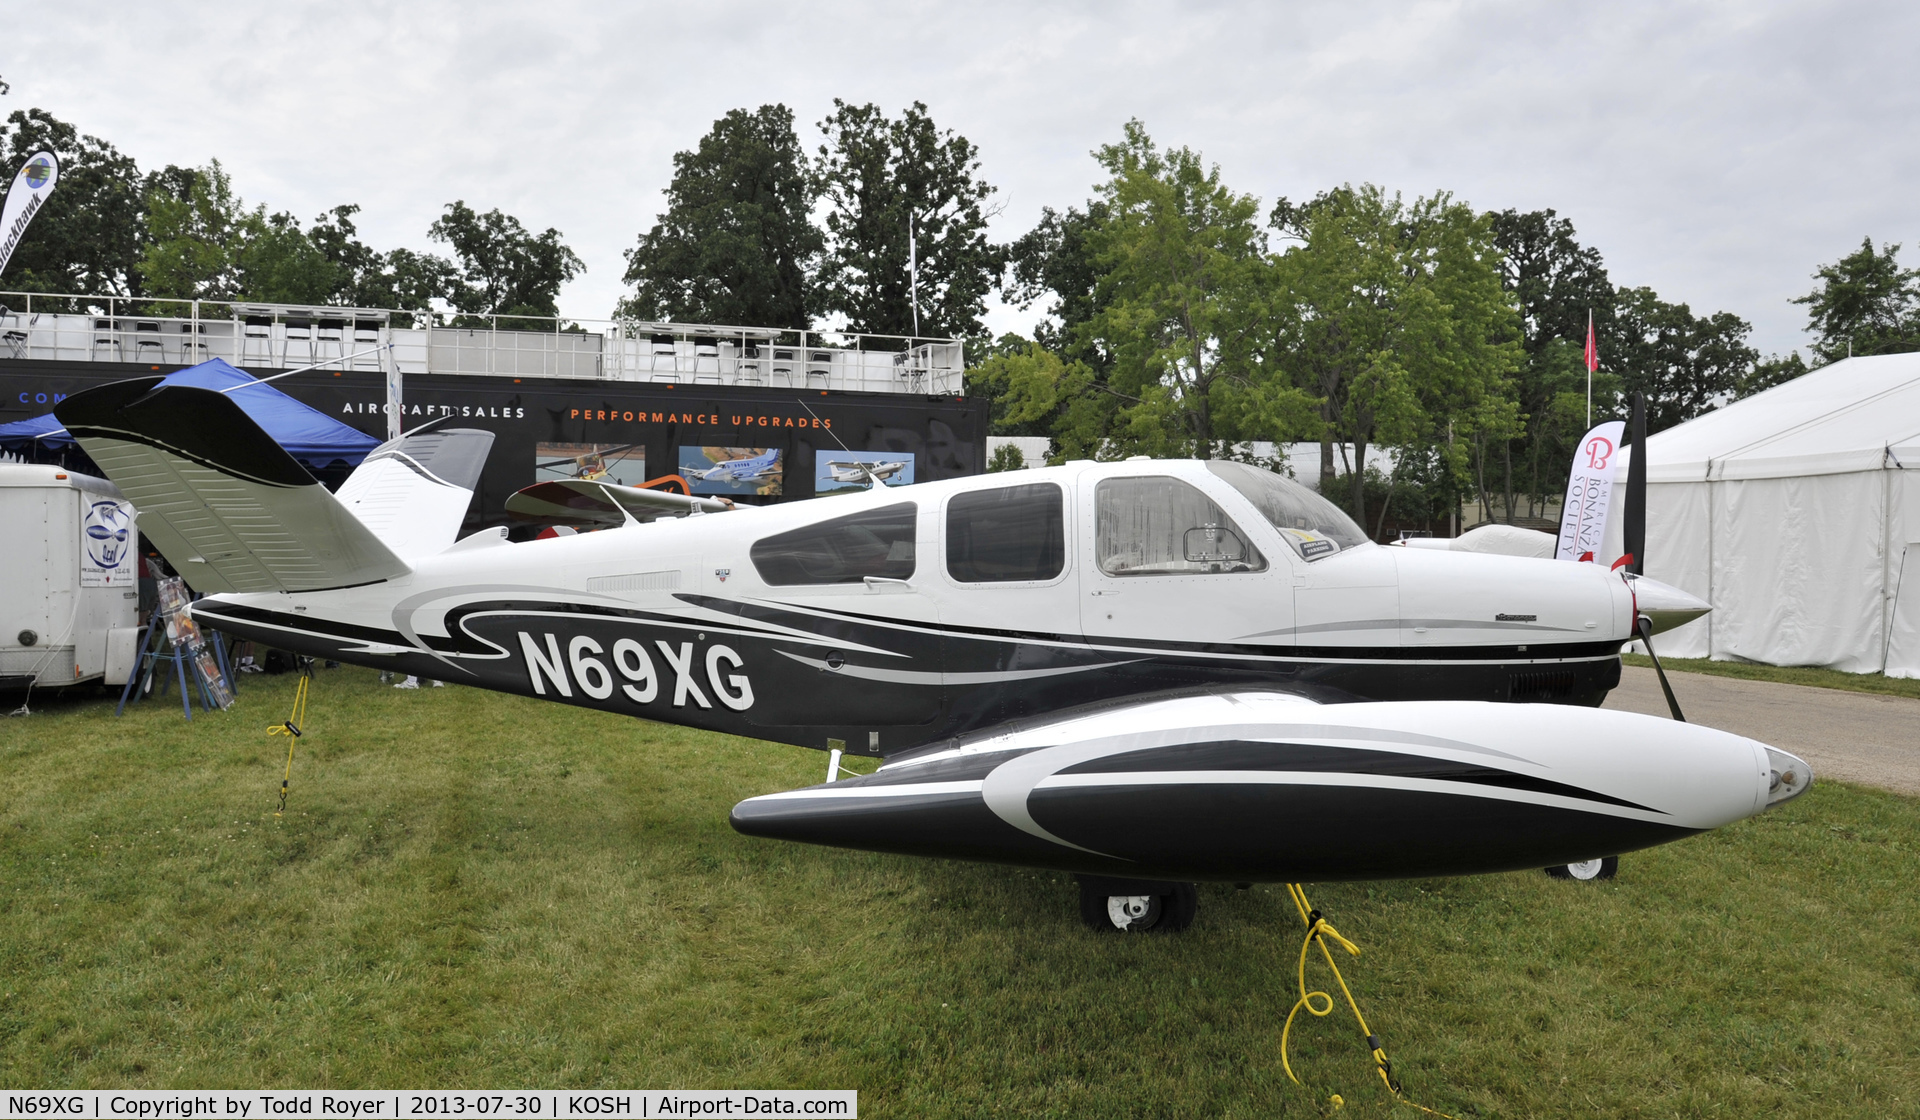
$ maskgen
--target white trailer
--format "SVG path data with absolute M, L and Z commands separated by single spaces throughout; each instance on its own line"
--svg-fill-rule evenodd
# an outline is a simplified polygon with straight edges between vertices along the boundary
M 56 687 L 91 681 L 123 685 L 134 666 L 139 647 L 137 538 L 134 511 L 111 481 L 51 466 L 0 462 L 0 691 Z

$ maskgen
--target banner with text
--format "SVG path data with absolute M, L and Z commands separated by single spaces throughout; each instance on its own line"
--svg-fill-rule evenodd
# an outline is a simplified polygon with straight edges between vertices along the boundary
M 4 269 L 21 240 L 28 225 L 43 205 L 57 183 L 59 175 L 58 160 L 52 152 L 42 151 L 31 156 L 15 176 L 0 212 L 0 273 Z
M 1556 559 L 1577 561 L 1589 554 L 1597 556 L 1602 550 L 1613 501 L 1615 467 L 1625 422 L 1616 420 L 1605 422 L 1592 428 L 1577 445 L 1566 495 L 1556 553 Z

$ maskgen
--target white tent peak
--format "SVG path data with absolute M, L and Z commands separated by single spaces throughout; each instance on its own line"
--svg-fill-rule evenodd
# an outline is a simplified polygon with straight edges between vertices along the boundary
M 1920 352 L 1844 359 L 1649 437 L 1648 481 L 1667 482 L 1798 477 L 1903 467 L 1920 470 Z M 1633 452 L 1622 451 L 1621 477 Z

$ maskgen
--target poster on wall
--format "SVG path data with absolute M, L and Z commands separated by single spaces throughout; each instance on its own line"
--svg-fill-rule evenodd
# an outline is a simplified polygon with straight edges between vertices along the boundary
M 81 521 L 80 554 L 80 586 L 85 587 L 134 586 L 136 582 L 134 524 L 132 507 L 124 502 L 83 494 L 87 507 Z
M 637 487 L 648 481 L 645 445 L 634 444 L 537 443 L 534 450 L 534 479 L 535 483 L 578 478 L 599 479 L 618 484 Z
M 692 493 L 702 495 L 745 495 L 778 496 L 782 491 L 784 465 L 781 450 L 776 448 L 684 446 L 679 447 L 679 473 L 686 481 Z
M 911 486 L 914 481 L 915 455 L 909 452 L 822 451 L 815 454 L 815 492 L 823 494 L 835 491 L 869 488 L 876 478 L 885 486 Z

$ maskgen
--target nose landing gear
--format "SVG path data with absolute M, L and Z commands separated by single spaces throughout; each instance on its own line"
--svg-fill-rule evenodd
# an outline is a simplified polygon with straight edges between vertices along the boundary
M 1582 881 L 1601 881 L 1615 879 L 1620 861 L 1617 856 L 1600 858 L 1544 868 L 1545 874 L 1556 879 Z

